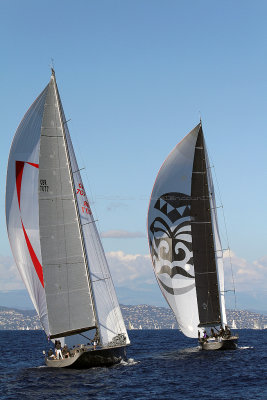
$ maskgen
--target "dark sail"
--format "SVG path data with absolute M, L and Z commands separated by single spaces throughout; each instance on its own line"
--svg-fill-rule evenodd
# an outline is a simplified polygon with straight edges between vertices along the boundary
M 219 294 L 216 265 L 216 258 L 213 235 L 210 204 L 210 197 L 207 174 L 207 162 L 202 127 L 200 126 L 198 137 L 196 142 L 192 176 L 191 197 L 191 216 L 192 244 L 194 263 L 196 291 L 200 323 L 199 326 L 212 325 L 221 323 L 221 315 L 219 298 Z

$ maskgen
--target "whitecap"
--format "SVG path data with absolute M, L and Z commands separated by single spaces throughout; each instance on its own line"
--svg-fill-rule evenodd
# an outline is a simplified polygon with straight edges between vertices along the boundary
M 125 366 L 129 365 L 127 366 L 134 365 L 140 363 L 140 361 L 137 361 L 132 358 L 130 358 L 126 360 L 121 360 L 120 365 L 125 365 Z

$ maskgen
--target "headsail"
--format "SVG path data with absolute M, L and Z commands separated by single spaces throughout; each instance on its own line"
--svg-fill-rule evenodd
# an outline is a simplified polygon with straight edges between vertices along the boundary
M 216 214 L 211 212 L 212 204 L 215 200 L 213 190 L 211 194 L 212 179 L 209 169 L 201 123 L 199 124 L 177 145 L 164 162 L 159 172 L 152 192 L 148 214 L 148 233 L 151 256 L 156 277 L 163 294 L 176 316 L 179 326 L 185 335 L 191 337 L 197 337 L 199 327 L 210 324 L 217 325 L 222 322 L 221 314 L 220 289 L 218 285 L 217 268 L 217 247 L 219 243 L 219 237 L 217 227 L 213 227 L 216 222 Z M 217 241 L 213 240 L 215 234 Z
M 110 343 L 118 334 L 123 334 L 126 339 L 126 344 L 130 343 L 129 339 L 118 301 L 117 297 L 103 247 L 100 239 L 96 225 L 85 190 L 76 158 L 73 148 L 68 128 L 66 123 L 65 128 L 66 139 L 68 146 L 71 168 L 73 172 L 73 177 L 74 185 L 77 196 L 77 203 L 79 216 L 81 224 L 86 255 L 89 268 L 90 279 L 94 300 L 95 309 L 101 342 L 104 345 Z M 64 115 L 63 109 L 61 104 L 62 115 Z
M 38 200 L 39 190 L 39 161 L 40 137 L 44 106 L 48 89 L 48 85 L 29 109 L 22 120 L 17 130 L 12 143 L 9 156 L 7 172 L 6 191 L 6 217 L 7 229 L 11 248 L 16 264 L 46 333 L 49 334 L 46 299 L 44 287 L 42 266 L 40 242 L 39 227 L 39 204 Z
M 98 327 L 102 344 L 107 344 L 121 334 L 129 341 L 105 256 L 84 188 L 76 160 L 55 79 L 53 70 L 50 82 L 28 111 L 18 128 L 11 147 L 8 165 L 6 195 L 6 216 L 8 232 L 13 255 L 47 335 L 54 337 L 70 335 Z

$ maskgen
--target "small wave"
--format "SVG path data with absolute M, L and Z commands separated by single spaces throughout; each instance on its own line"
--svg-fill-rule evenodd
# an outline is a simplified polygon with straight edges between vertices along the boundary
M 121 360 L 120 364 L 123 365 L 134 365 L 140 363 L 140 361 L 136 361 L 132 358 L 127 359 L 125 362 L 125 360 Z
M 240 346 L 242 347 L 238 346 L 238 349 L 242 350 L 247 349 L 254 349 L 254 347 L 252 346 Z

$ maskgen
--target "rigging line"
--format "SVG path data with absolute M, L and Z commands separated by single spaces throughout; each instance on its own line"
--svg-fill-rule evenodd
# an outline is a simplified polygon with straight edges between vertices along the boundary
M 73 174 L 79 172 L 80 172 L 80 171 L 85 169 L 85 167 L 81 168 L 75 171 L 73 171 Z
M 236 294 L 235 281 L 234 277 L 232 261 L 230 248 L 229 239 L 225 216 L 223 204 L 222 206 L 222 210 L 224 225 L 227 243 L 228 249 L 225 249 L 229 251 L 229 259 L 230 263 L 232 280 L 233 284 L 233 288 L 235 305 L 235 311 L 237 308 L 237 303 Z M 213 162 L 213 167 L 216 184 L 218 191 L 219 198 L 221 205 L 222 203 L 222 199 L 218 181 L 215 167 Z M 210 155 L 208 156 L 212 159 L 210 156 Z M 207 151 L 208 153 L 208 148 Z
M 221 252 L 225 251 L 230 250 L 229 247 L 228 248 L 216 250 L 213 251 L 215 252 Z
M 109 275 L 108 277 L 104 278 L 94 279 L 92 279 L 92 282 L 95 282 L 102 281 L 110 279 Z
M 95 222 L 99 220 L 95 220 L 91 221 L 80 225 L 84 226 Z
M 85 335 L 81 333 L 78 334 L 80 335 L 92 342 L 92 339 L 89 338 Z

